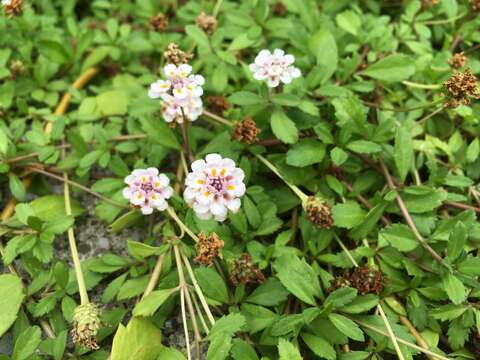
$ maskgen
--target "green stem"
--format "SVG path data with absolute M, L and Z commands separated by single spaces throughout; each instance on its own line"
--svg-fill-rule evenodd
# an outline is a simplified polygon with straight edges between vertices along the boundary
M 439 84 L 423 84 L 414 82 L 406 81 L 402 81 L 402 84 L 413 88 L 424 89 L 429 89 L 434 90 L 439 89 L 443 86 Z
M 417 23 L 421 23 L 427 25 L 436 25 L 447 24 L 455 21 L 462 18 L 468 14 L 468 12 L 465 12 L 463 13 L 451 18 L 438 20 L 432 20 L 420 21 Z
M 296 186 L 287 181 L 280 173 L 276 167 L 264 157 L 263 156 L 259 154 L 255 154 L 256 157 L 274 173 L 283 181 L 284 181 L 286 185 L 290 187 L 293 192 L 299 197 L 302 203 L 302 206 L 305 207 L 305 205 L 308 199 L 308 196 Z
M 195 242 L 199 242 L 199 238 L 183 223 L 177 215 L 174 209 L 170 207 L 168 207 L 166 211 L 167 211 L 170 216 L 178 225 L 181 229 L 183 231 L 189 235 Z

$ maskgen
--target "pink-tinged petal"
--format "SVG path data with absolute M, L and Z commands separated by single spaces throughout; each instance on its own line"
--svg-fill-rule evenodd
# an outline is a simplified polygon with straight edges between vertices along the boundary
M 181 64 L 178 68 L 178 76 L 182 78 L 186 78 L 191 72 L 192 71 L 192 67 L 190 65 L 186 64 Z
M 159 183 L 160 182 L 162 187 L 167 187 L 170 183 L 170 182 L 169 178 L 163 173 L 158 176 Z
M 288 70 L 289 73 L 292 78 L 297 78 L 301 76 L 301 72 L 298 68 L 294 67 L 289 67 Z
M 214 201 L 210 206 L 210 211 L 213 215 L 223 217 L 221 216 L 226 216 L 228 211 L 226 206 L 218 201 Z
M 236 185 L 234 191 L 233 191 L 235 196 L 238 197 L 240 197 L 244 195 L 245 194 L 246 188 L 244 184 L 243 183 L 239 183 L 241 184 Z
M 136 180 L 136 176 L 135 176 L 132 174 L 129 175 L 125 177 L 124 181 L 126 184 L 130 184 L 134 182 Z
M 147 215 L 149 215 L 153 213 L 153 208 L 149 206 L 142 206 L 141 209 L 142 214 Z
M 207 213 L 196 213 L 196 215 L 199 219 L 203 220 L 207 220 L 211 219 L 212 215 L 210 212 L 205 212 Z
M 230 168 L 231 169 L 235 168 L 235 163 L 232 159 L 228 158 L 224 158 L 222 163 L 222 167 Z
M 131 203 L 139 206 L 144 204 L 145 202 L 145 197 L 142 192 L 138 191 L 132 193 L 130 199 Z
M 185 201 L 189 204 L 193 203 L 197 194 L 197 192 L 192 189 L 188 187 L 187 187 L 184 192 L 183 196 Z
M 152 99 L 157 99 L 161 97 L 162 95 L 162 94 L 152 89 L 149 89 L 148 93 L 148 97 Z
M 287 84 L 291 83 L 292 79 L 292 78 L 288 72 L 284 72 L 280 77 L 280 79 L 283 83 Z
M 164 200 L 160 201 L 155 203 L 155 207 L 160 211 L 163 211 L 167 209 L 168 207 L 168 203 Z
M 206 164 L 205 160 L 201 159 L 203 160 L 198 160 L 194 161 L 191 165 L 191 167 L 194 172 L 198 172 L 203 170 L 204 169 Z
M 277 77 L 269 77 L 267 80 L 267 86 L 270 87 L 277 87 L 279 84 L 279 78 Z
M 221 162 L 222 161 L 222 157 L 219 154 L 213 153 L 212 154 L 208 154 L 205 158 L 207 164 L 211 165 L 215 165 Z
M 163 197 L 166 199 L 170 198 L 173 194 L 173 189 L 170 187 L 166 187 L 162 192 Z
M 128 187 L 127 187 L 123 189 L 122 194 L 125 199 L 130 199 L 131 197 L 131 189 Z
M 254 79 L 257 80 L 262 81 L 260 80 L 265 80 L 268 76 L 267 72 L 263 69 L 261 69 L 259 70 L 253 74 Z
M 254 63 L 250 63 L 252 64 L 249 64 L 249 68 L 253 73 L 257 72 L 260 68 L 259 66 Z
M 158 175 L 159 172 L 157 168 L 151 167 L 150 167 L 146 169 L 146 173 L 149 175 L 154 176 Z
M 283 57 L 285 53 L 284 50 L 280 49 L 278 49 L 278 48 L 274 50 L 273 55 L 277 57 Z
M 177 73 L 177 69 L 176 65 L 172 64 L 167 64 L 164 68 L 164 72 L 167 77 L 167 78 L 171 79 L 176 77 Z
M 227 214 L 222 215 L 224 214 L 220 215 L 215 215 L 214 218 L 216 221 L 221 222 L 225 221 L 227 217 Z
M 236 213 L 239 211 L 241 204 L 241 200 L 237 198 L 235 199 L 230 200 L 227 204 L 228 209 L 234 213 Z
M 288 54 L 284 56 L 284 60 L 287 65 L 290 65 L 294 63 L 295 61 L 295 57 L 293 55 L 289 54 Z

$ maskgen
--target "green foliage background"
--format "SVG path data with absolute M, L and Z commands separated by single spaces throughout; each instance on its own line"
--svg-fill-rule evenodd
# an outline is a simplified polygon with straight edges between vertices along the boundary
M 214 151 L 231 158 L 246 172 L 247 195 L 242 198 L 242 210 L 224 223 L 198 220 L 177 195 L 170 203 L 192 231 L 216 232 L 225 243 L 222 274 L 214 267 L 194 266 L 194 273 L 218 319 L 208 335 L 204 333 L 206 359 L 353 359 L 426 358 L 424 349 L 450 359 L 477 359 L 480 355 L 480 270 L 479 245 L 480 179 L 479 106 L 475 101 L 455 108 L 444 108 L 445 97 L 441 86 L 454 72 L 447 60 L 462 50 L 469 60 L 463 68 L 479 74 L 480 15 L 473 10 L 473 1 L 284 0 L 280 2 L 263 0 L 219 1 L 34 0 L 24 2 L 22 15 L 0 17 L 0 161 L 1 203 L 6 215 L 10 196 L 17 202 L 13 217 L 2 216 L 1 230 L 3 273 L 0 277 L 0 336 L 10 332 L 14 341 L 14 352 L 0 357 L 16 359 L 107 359 L 111 352 L 114 359 L 184 359 L 182 352 L 161 344 L 163 322 L 179 313 L 178 274 L 168 240 L 172 227 L 163 213 L 157 213 L 150 221 L 111 202 L 127 203 L 122 197 L 123 179 L 133 168 L 158 167 L 176 183 L 182 140 L 180 129 L 169 128 L 160 116 L 158 102 L 147 98 L 148 85 L 162 76 L 163 52 L 171 41 L 193 54 L 193 71 L 206 77 L 204 103 L 209 109 L 208 95 L 224 96 L 232 106 L 219 115 L 233 123 L 250 115 L 262 130 L 258 144 L 246 145 L 231 139 L 231 129 L 205 114 L 190 127 L 191 148 L 196 159 Z M 63 197 L 54 186 L 64 170 L 72 180 L 99 195 L 94 214 L 124 242 L 124 254 L 108 253 L 82 261 L 88 289 L 103 309 L 98 351 L 88 351 L 67 341 L 78 290 L 71 264 L 60 260 L 57 252 L 66 232 L 85 212 L 85 192 L 72 185 L 73 215 L 65 214 Z M 303 75 L 277 93 L 252 78 L 248 65 L 262 48 L 281 48 L 294 55 Z M 299 200 L 286 184 L 259 161 L 255 154 L 261 154 L 274 164 L 288 182 L 331 203 L 335 226 L 329 230 L 316 228 L 307 219 Z M 352 271 L 355 263 L 380 270 L 387 280 L 381 294 L 361 294 L 353 287 L 331 290 L 331 280 Z M 266 283 L 234 287 L 227 277 L 235 259 L 246 251 L 267 278 Z M 167 253 L 160 281 L 149 302 L 136 307 L 160 253 Z M 216 31 L 210 36 L 195 25 L 199 13 L 218 11 Z M 167 14 L 170 23 L 164 33 L 153 30 L 148 20 L 160 12 Z M 127 241 L 121 234 L 127 226 L 147 229 L 141 242 Z M 74 80 L 93 67 L 99 71 L 82 90 L 73 88 Z M 65 92 L 72 94 L 66 114 L 55 114 L 55 108 Z M 185 236 L 183 252 L 194 255 L 194 243 Z M 33 174 L 31 187 L 21 180 Z M 46 122 L 53 125 L 50 133 L 44 132 Z M 396 347 L 389 330 L 399 339 Z

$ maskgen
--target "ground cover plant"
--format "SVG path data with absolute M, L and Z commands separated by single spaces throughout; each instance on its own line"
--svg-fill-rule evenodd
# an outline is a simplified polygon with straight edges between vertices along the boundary
M 95 0 L 3 0 L 0 21 L 0 359 L 233 360 L 278 359 L 480 359 L 480 226 L 476 218 L 480 210 L 479 94 L 476 74 L 480 73 L 480 2 L 476 0 L 281 0 L 211 1 Z M 95 252 L 85 250 L 94 243 Z

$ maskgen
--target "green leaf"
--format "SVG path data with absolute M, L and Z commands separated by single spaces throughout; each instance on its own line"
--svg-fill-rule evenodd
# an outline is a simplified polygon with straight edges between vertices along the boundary
M 12 103 L 14 96 L 15 90 L 15 86 L 13 81 L 7 81 L 0 85 L 0 108 L 9 109 L 12 104 Z
M 275 260 L 274 267 L 277 273 L 277 276 L 285 288 L 301 300 L 311 305 L 315 305 L 315 297 L 321 294 L 320 284 L 317 275 L 311 266 L 307 264 L 304 260 L 300 260 L 297 256 L 284 255 Z
M 414 250 L 419 244 L 415 236 L 408 226 L 403 224 L 393 224 L 381 230 L 378 236 L 380 241 L 385 241 L 400 251 L 404 251 L 406 252 Z
M 83 63 L 82 67 L 82 71 L 86 71 L 85 70 L 98 64 L 99 63 L 109 55 L 110 48 L 106 46 L 100 46 L 102 47 L 95 48 L 86 58 Z
M 283 142 L 289 144 L 295 144 L 298 140 L 298 131 L 294 122 L 280 109 L 275 109 L 272 114 L 270 125 L 275 136 Z
M 355 152 L 368 154 L 379 153 L 382 151 L 382 147 L 379 145 L 373 142 L 364 140 L 355 140 L 357 141 L 352 141 L 348 143 L 347 148 Z
M 313 335 L 308 333 L 302 332 L 301 336 L 303 340 L 312 351 L 313 353 L 321 358 L 332 360 L 336 360 L 336 352 L 332 345 L 324 339 L 318 336 Z
M 4 130 L 0 127 L 0 154 L 1 154 L 5 155 L 7 151 L 9 143 L 9 140 Z
M 230 336 L 224 337 L 218 336 L 214 337 L 209 346 L 206 358 L 206 360 L 223 360 L 227 358 L 230 350 L 232 346 L 232 337 Z
M 10 327 L 16 319 L 19 310 L 25 295 L 24 296 L 22 283 L 19 277 L 9 274 L 4 274 L 0 276 L 0 292 L 2 295 L 0 298 L 0 315 L 0 336 L 2 336 Z
M 212 268 L 203 267 L 199 267 L 194 270 L 196 276 L 199 284 L 201 288 L 206 296 L 221 303 L 228 303 L 228 293 L 227 288 L 225 283 L 219 274 Z
M 105 116 L 116 115 L 123 115 L 127 113 L 129 100 L 128 94 L 122 90 L 110 90 L 102 93 L 96 97 L 97 102 L 97 106 L 101 114 Z
M 451 301 L 456 305 L 460 304 L 465 300 L 467 296 L 465 288 L 462 282 L 456 277 L 450 273 L 446 273 L 442 278 L 442 283 L 443 287 Z
M 215 337 L 227 335 L 228 336 L 233 336 L 237 332 L 241 330 L 246 324 L 245 317 L 238 313 L 231 313 L 231 314 L 223 316 L 215 322 L 208 336 L 211 340 Z
M 168 298 L 172 294 L 178 290 L 176 287 L 171 289 L 165 289 L 153 291 L 138 303 L 136 305 L 133 310 L 132 314 L 135 316 L 152 316 L 157 310 Z
M 402 198 L 406 206 L 410 213 L 424 213 L 435 209 L 442 205 L 443 201 L 447 199 L 447 192 L 442 188 L 437 189 L 426 186 L 411 186 L 404 189 L 402 193 Z
M 34 353 L 41 341 L 41 331 L 38 326 L 34 326 L 28 328 L 20 334 L 15 343 L 14 349 L 13 351 L 12 360 L 24 360 L 30 357 Z
M 201 29 L 194 25 L 188 25 L 185 27 L 185 31 L 188 36 L 200 47 L 209 48 L 209 39 L 205 32 L 201 30 Z
M 148 257 L 153 255 L 158 254 L 160 248 L 148 245 L 147 244 L 131 240 L 128 240 L 127 243 L 128 252 L 134 257 L 137 259 L 141 260 Z
M 327 28 L 321 28 L 311 36 L 308 44 L 311 51 L 316 57 L 318 67 L 320 74 L 319 82 L 322 83 L 326 82 L 334 73 L 337 68 L 338 60 L 338 51 L 335 38 Z
M 389 82 L 399 82 L 407 79 L 415 73 L 415 67 L 413 59 L 405 55 L 395 54 L 386 57 L 371 65 L 361 72 L 362 74 L 378 80 Z
M 289 293 L 277 279 L 273 278 L 269 278 L 266 282 L 258 287 L 250 294 L 246 300 L 248 302 L 265 306 L 275 306 L 286 300 Z
M 243 340 L 239 339 L 234 339 L 233 341 L 233 345 L 230 352 L 233 359 L 236 360 L 258 360 L 258 357 L 254 349 L 250 344 Z
M 336 21 L 339 27 L 340 27 L 347 32 L 353 35 L 358 35 L 361 25 L 361 20 L 359 16 L 354 12 L 350 10 L 341 13 L 336 16 Z
M 238 91 L 240 92 L 236 92 L 229 96 L 228 101 L 233 104 L 238 105 L 244 106 L 251 105 L 256 105 L 261 104 L 265 102 L 265 99 L 258 95 L 252 92 L 244 91 Z
M 329 319 L 338 330 L 350 338 L 354 340 L 364 342 L 364 336 L 362 330 L 358 326 L 358 325 L 351 320 L 342 315 L 334 313 L 328 315 Z
M 340 288 L 329 294 L 329 295 L 324 303 L 326 307 L 329 303 L 333 307 L 341 307 L 351 302 L 356 298 L 357 294 L 357 290 L 353 288 Z
M 448 253 L 448 257 L 452 262 L 456 260 L 460 255 L 463 251 L 468 237 L 467 230 L 465 226 L 462 222 L 458 222 L 453 229 L 450 235 L 447 248 Z
M 62 44 L 58 42 L 49 40 L 43 40 L 38 43 L 38 48 L 41 54 L 53 61 L 59 64 L 67 63 L 70 57 Z
M 480 142 L 478 138 L 475 138 L 469 145 L 467 148 L 466 157 L 467 162 L 471 163 L 477 160 L 480 155 Z
M 151 141 L 152 141 L 168 148 L 177 150 L 181 149 L 181 146 L 172 130 L 164 121 L 160 121 L 157 119 L 150 118 L 142 120 L 142 126 Z
M 301 360 L 303 359 L 297 347 L 296 348 L 293 344 L 282 338 L 280 338 L 278 342 L 279 360 Z
M 320 142 L 316 140 L 310 139 L 304 139 L 306 140 L 301 140 L 290 149 L 287 153 L 286 161 L 288 165 L 299 167 L 303 167 L 319 163 L 322 161 L 325 155 L 325 146 Z
M 10 174 L 9 177 L 9 187 L 12 194 L 17 200 L 22 201 L 25 199 L 26 191 L 25 187 L 22 181 L 23 180 L 20 180 L 18 176 L 14 174 Z
M 354 227 L 362 222 L 366 216 L 366 212 L 362 209 L 358 203 L 351 201 L 341 204 L 336 204 L 332 209 L 332 214 L 334 221 L 335 226 L 349 229 Z
M 146 319 L 133 317 L 125 328 L 121 323 L 119 326 L 113 340 L 111 355 L 112 360 L 129 360 L 133 359 L 152 360 L 156 360 L 163 346 L 161 342 L 162 338 L 161 331 Z
M 395 136 L 394 158 L 395 164 L 399 175 L 400 181 L 404 181 L 407 174 L 411 167 L 413 163 L 414 157 L 413 145 L 411 133 L 404 127 L 402 126 L 397 129 L 396 138 Z
M 186 360 L 186 357 L 179 351 L 173 348 L 165 347 L 163 347 L 160 351 L 157 360 Z
M 61 195 L 47 195 L 36 199 L 29 203 L 29 205 L 33 210 L 35 215 L 44 221 L 51 221 L 56 219 L 57 217 L 66 215 L 65 212 L 64 197 Z M 81 214 L 83 211 L 79 204 L 76 200 L 72 199 L 72 215 L 75 217 Z

